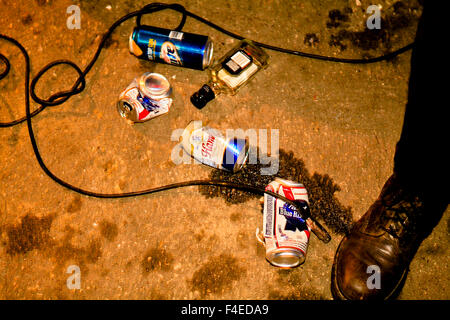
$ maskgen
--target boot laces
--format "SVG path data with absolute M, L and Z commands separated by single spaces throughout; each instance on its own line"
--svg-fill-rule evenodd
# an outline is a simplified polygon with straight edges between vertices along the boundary
M 416 201 L 419 199 L 414 199 L 411 201 L 401 200 L 395 203 L 390 205 L 386 205 L 386 208 L 383 213 L 382 217 L 383 221 L 383 225 L 382 229 L 388 233 L 395 238 L 399 238 L 403 236 L 407 230 L 413 232 L 416 227 L 412 220 L 413 220 L 416 215 L 414 213 L 419 211 L 420 202 Z

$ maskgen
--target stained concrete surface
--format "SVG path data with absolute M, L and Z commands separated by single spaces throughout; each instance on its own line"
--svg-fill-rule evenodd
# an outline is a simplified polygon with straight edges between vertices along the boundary
M 291 158 L 280 170 L 316 181 L 311 191 L 316 200 L 313 210 L 325 210 L 327 202 L 335 204 L 327 212 L 331 217 L 341 210 L 349 223 L 358 219 L 377 197 L 382 186 L 391 173 L 395 146 L 400 134 L 407 95 L 410 52 L 403 54 L 392 61 L 366 65 L 351 65 L 313 60 L 270 51 L 270 65 L 234 97 L 221 96 L 200 111 L 190 105 L 189 98 L 207 79 L 206 72 L 141 61 L 128 53 L 128 40 L 134 21 L 129 21 L 118 27 L 87 78 L 86 89 L 61 106 L 49 108 L 32 120 L 43 160 L 58 177 L 84 189 L 105 193 L 133 191 L 175 182 L 213 177 L 215 169 L 195 164 L 174 165 L 169 156 L 178 142 L 170 140 L 173 130 L 184 128 L 191 119 L 200 120 L 217 129 L 279 129 L 279 147 Z M 331 299 L 330 276 L 334 253 L 343 235 L 331 220 L 322 220 L 332 234 L 332 241 L 326 245 L 312 235 L 306 262 L 294 270 L 279 270 L 264 259 L 264 250 L 255 238 L 255 229 L 263 224 L 258 198 L 245 198 L 233 204 L 223 196 L 210 196 L 196 186 L 147 196 L 117 200 L 91 198 L 77 194 L 58 185 L 46 176 L 37 163 L 30 144 L 26 124 L 0 130 L 0 299 Z M 376 56 L 412 42 L 422 8 L 416 1 L 378 1 L 382 9 L 382 29 L 369 31 L 365 26 L 369 1 L 223 1 L 178 1 L 189 10 L 232 31 L 258 41 L 318 54 L 340 57 Z M 33 76 L 46 64 L 57 59 L 69 59 L 85 67 L 92 57 L 103 34 L 116 19 L 143 6 L 143 1 L 15 1 L 1 0 L 0 33 L 15 37 L 29 51 Z M 450 222 L 448 209 L 440 223 L 423 243 L 411 265 L 409 275 L 398 299 L 446 299 L 450 298 L 448 254 Z M 120 118 L 115 108 L 119 93 L 137 76 L 148 71 L 159 72 L 169 78 L 174 90 L 174 104 L 168 114 L 141 124 L 131 126 Z M 8 121 L 24 115 L 23 75 L 24 62 L 17 48 L 0 40 L 0 51 L 11 60 L 11 73 L 0 84 L 0 121 Z M 44 75 L 37 87 L 38 96 L 45 97 L 71 86 L 77 75 L 69 67 L 60 66 Z M 225 53 L 236 41 L 189 18 L 184 31 L 209 35 L 215 42 L 215 59 Z M 143 23 L 170 28 L 177 26 L 179 13 L 161 12 L 144 18 Z M 66 8 L 74 3 L 81 8 L 81 29 L 68 30 Z M 67 288 L 68 268 L 77 265 L 81 272 L 81 289 Z

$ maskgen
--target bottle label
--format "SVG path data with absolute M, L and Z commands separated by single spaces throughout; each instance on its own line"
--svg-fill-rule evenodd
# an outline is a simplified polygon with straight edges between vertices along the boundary
M 233 89 L 238 87 L 246 81 L 257 71 L 258 71 L 258 67 L 255 63 L 251 63 L 247 68 L 238 75 L 236 76 L 231 75 L 227 73 L 225 69 L 221 69 L 218 73 L 217 75 L 219 79 L 220 79 Z
M 241 50 L 240 50 L 235 53 L 221 65 L 231 74 L 236 75 L 240 73 L 248 67 L 253 60 L 253 58 L 252 57 Z

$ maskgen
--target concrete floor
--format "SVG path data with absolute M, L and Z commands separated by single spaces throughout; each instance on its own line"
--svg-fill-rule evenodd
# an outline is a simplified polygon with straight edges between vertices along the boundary
M 175 165 L 169 157 L 177 142 L 170 139 L 173 130 L 183 128 L 192 120 L 200 120 L 217 129 L 279 129 L 279 147 L 293 156 L 279 169 L 289 173 L 295 165 L 304 178 L 319 181 L 309 193 L 317 198 L 313 210 L 324 209 L 329 216 L 338 214 L 320 203 L 331 203 L 356 221 L 373 202 L 392 171 L 394 149 L 400 134 L 407 95 L 410 51 L 392 61 L 366 65 L 351 65 L 318 61 L 269 51 L 270 65 L 234 97 L 220 96 L 200 111 L 190 105 L 189 96 L 208 80 L 205 72 L 138 60 L 128 52 L 128 37 L 135 22 L 128 21 L 118 28 L 87 78 L 87 89 L 61 106 L 48 109 L 33 119 L 33 126 L 44 161 L 58 177 L 84 189 L 105 193 L 133 191 L 191 179 L 205 179 L 216 176 L 214 169 L 201 165 Z M 287 271 L 274 268 L 264 259 L 264 250 L 255 239 L 255 229 L 263 224 L 258 198 L 245 198 L 233 204 L 220 196 L 207 197 L 196 186 L 147 196 L 120 200 L 98 199 L 79 195 L 60 186 L 46 176 L 37 163 L 30 144 L 26 124 L 0 130 L 0 299 L 331 299 L 330 277 L 334 254 L 342 236 L 330 220 L 324 223 L 331 232 L 332 241 L 326 245 L 311 235 L 307 260 L 301 267 Z M 225 28 L 261 42 L 318 54 L 341 57 L 377 56 L 413 41 L 421 7 L 416 1 L 381 1 L 383 28 L 374 35 L 365 28 L 367 1 L 304 1 L 289 2 L 280 0 L 228 1 L 178 1 L 189 10 Z M 90 61 L 104 32 L 118 18 L 143 6 L 144 2 L 124 0 L 118 1 L 17 1 L 1 0 L 0 33 L 14 37 L 27 49 L 31 58 L 32 75 L 54 59 L 69 59 L 83 67 Z M 399 299 L 450 299 L 448 248 L 450 226 L 448 209 L 440 223 L 422 245 L 411 265 L 409 275 Z M 115 107 L 120 92 L 137 76 L 148 71 L 159 72 L 169 78 L 174 90 L 174 104 L 168 114 L 142 124 L 130 125 L 120 118 Z M 0 40 L 0 51 L 11 59 L 12 69 L 7 78 L 0 81 L 0 121 L 8 121 L 24 115 L 23 75 L 24 61 L 16 48 Z M 53 69 L 41 79 L 36 92 L 43 97 L 71 86 L 77 74 L 65 66 Z M 237 42 L 189 18 L 183 31 L 209 35 L 213 40 L 217 59 Z M 168 28 L 177 26 L 179 15 L 172 12 L 162 12 L 144 18 L 143 23 Z M 68 30 L 66 7 L 76 3 L 81 8 L 81 29 Z M 67 288 L 68 267 L 78 265 L 81 273 L 81 289 Z M 329 181 L 336 186 L 327 191 L 318 192 Z

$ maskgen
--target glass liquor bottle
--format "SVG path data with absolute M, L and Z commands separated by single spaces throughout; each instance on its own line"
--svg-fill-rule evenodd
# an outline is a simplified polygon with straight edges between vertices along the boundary
M 249 80 L 255 76 L 258 71 L 267 67 L 269 56 L 259 47 L 255 45 L 252 41 L 244 39 L 240 41 L 238 45 L 233 48 L 216 63 L 208 69 L 209 75 L 209 82 L 203 85 L 202 88 L 191 96 L 191 101 L 193 105 L 201 110 L 208 102 L 212 100 L 218 95 L 222 93 L 233 95 L 242 87 L 249 82 Z

